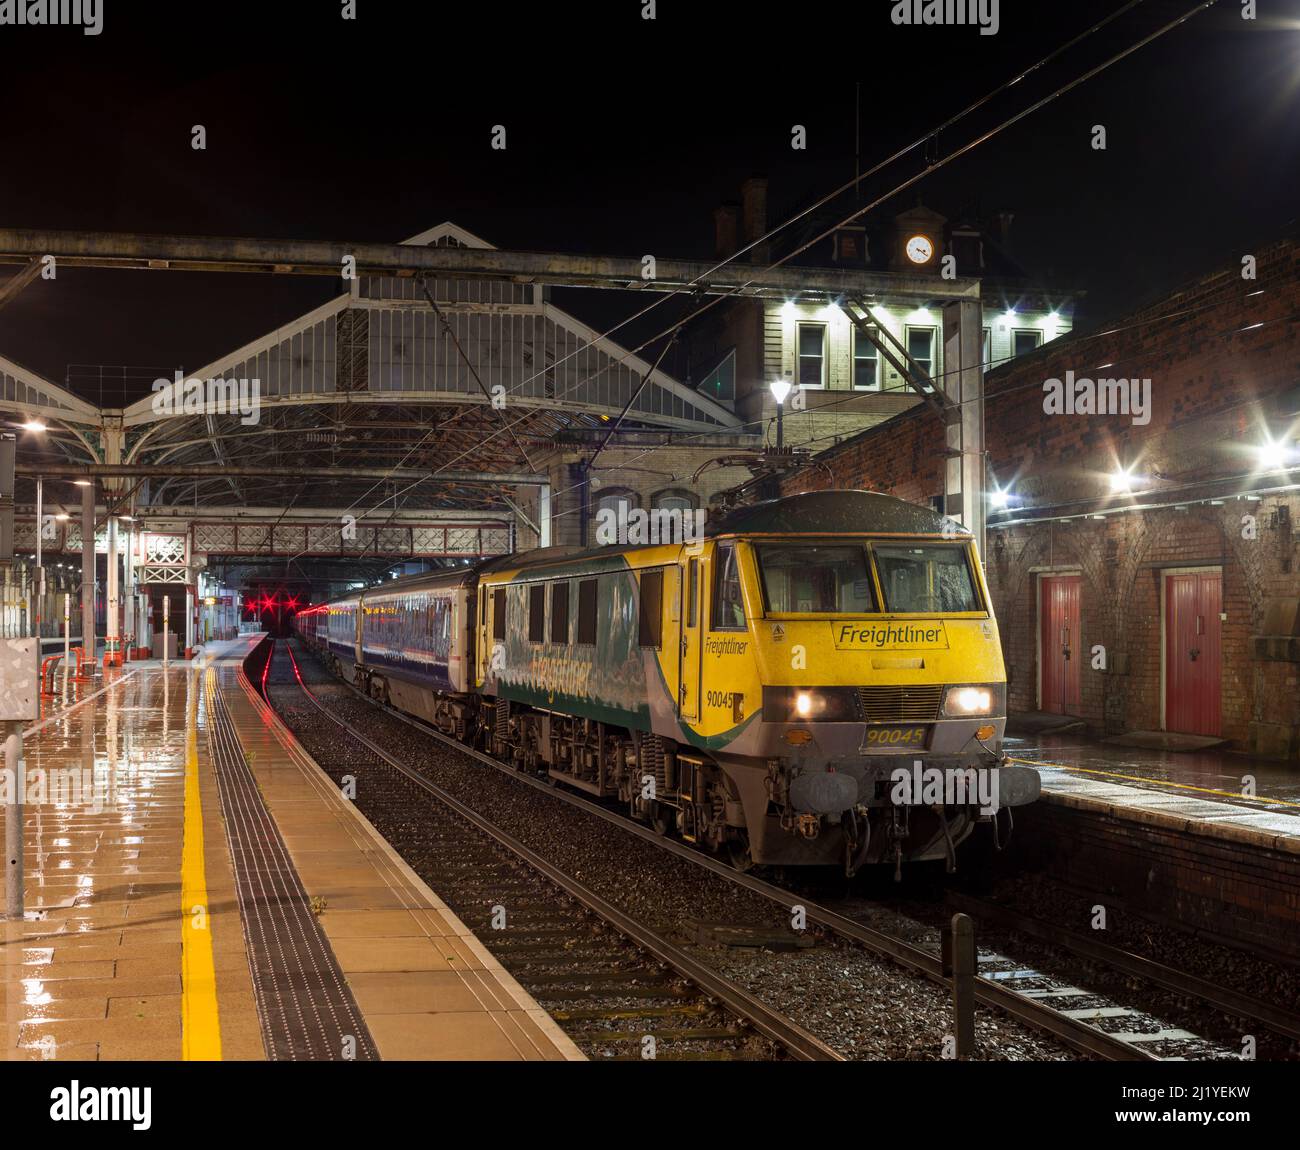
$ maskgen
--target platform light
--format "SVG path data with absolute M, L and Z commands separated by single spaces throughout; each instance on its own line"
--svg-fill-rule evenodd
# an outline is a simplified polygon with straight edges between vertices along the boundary
M 72 481 L 75 486 L 84 487 L 88 487 L 92 485 L 90 480 L 82 479 L 78 479 Z
M 48 430 L 47 425 L 39 420 L 33 419 L 24 422 L 19 425 L 23 430 L 30 432 L 41 433 Z
M 1009 506 L 1010 500 L 1010 494 L 1009 490 L 997 488 L 995 487 L 989 496 L 991 504 L 996 508 L 1001 509 L 1005 509 Z
M 1118 468 L 1110 475 L 1110 490 L 1116 494 L 1131 494 L 1135 481 L 1131 469 Z
M 1259 462 L 1262 469 L 1267 471 L 1286 470 L 1289 465 L 1289 458 L 1290 452 L 1287 444 L 1283 441 L 1275 441 L 1270 438 L 1259 446 Z

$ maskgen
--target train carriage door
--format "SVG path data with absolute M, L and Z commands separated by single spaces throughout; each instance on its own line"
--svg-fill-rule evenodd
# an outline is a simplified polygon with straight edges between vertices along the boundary
M 1215 569 L 1165 574 L 1164 594 L 1164 730 L 1215 737 L 1221 734 L 1221 572 Z
M 679 687 L 679 714 L 682 721 L 694 722 L 700 720 L 701 666 L 702 651 L 701 640 L 703 617 L 702 593 L 704 585 L 702 556 L 690 555 L 685 557 L 680 580 L 679 613 L 681 621 Z
M 1081 577 L 1077 575 L 1052 576 L 1040 576 L 1040 710 L 1057 714 L 1077 714 L 1081 706 L 1080 671 L 1083 655 L 1080 632 L 1080 597 Z

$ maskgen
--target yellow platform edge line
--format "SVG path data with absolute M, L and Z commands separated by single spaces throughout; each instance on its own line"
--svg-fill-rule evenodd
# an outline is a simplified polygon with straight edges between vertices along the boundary
M 1250 796 L 1218 789 L 1198 787 L 1188 784 L 1087 768 L 1043 760 L 1037 761 L 1008 756 L 1009 761 L 1036 767 L 1044 766 L 1093 775 L 1167 787 L 1198 793 L 1215 795 L 1234 799 L 1300 808 L 1300 802 L 1276 799 L 1258 795 Z
M 181 899 L 182 923 L 182 1060 L 221 1061 L 222 1054 L 211 928 L 211 909 L 208 902 L 204 856 L 204 840 L 197 739 L 197 707 L 201 673 L 196 667 L 194 675 L 188 677 Z

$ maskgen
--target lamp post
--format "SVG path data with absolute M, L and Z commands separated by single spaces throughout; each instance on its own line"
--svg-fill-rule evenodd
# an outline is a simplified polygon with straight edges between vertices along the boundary
M 777 416 L 776 420 L 777 432 L 776 448 L 778 453 L 783 452 L 783 405 L 792 387 L 791 382 L 781 379 L 771 381 L 770 389 L 777 406 Z
M 42 551 L 43 537 L 43 479 L 38 476 L 36 480 L 36 503 L 35 508 L 36 522 L 35 565 L 33 584 L 34 596 L 34 609 L 29 612 L 29 619 L 33 635 L 39 638 L 40 634 L 44 587 L 43 555 Z M 38 419 L 29 419 L 20 425 L 23 430 L 35 434 L 42 434 L 48 430 L 47 425 Z

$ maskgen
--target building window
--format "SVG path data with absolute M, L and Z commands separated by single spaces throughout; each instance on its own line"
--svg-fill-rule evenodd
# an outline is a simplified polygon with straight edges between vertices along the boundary
M 742 593 L 734 545 L 719 545 L 715 557 L 716 574 L 714 588 L 712 616 L 712 629 L 717 630 L 745 629 L 745 617 Z
M 504 587 L 493 589 L 493 637 L 497 640 L 504 640 L 506 636 L 506 591 Z
M 568 580 L 552 584 L 551 611 L 551 642 L 567 646 L 569 642 L 569 623 L 570 585 Z
M 1037 349 L 1042 343 L 1042 331 L 1019 329 L 1013 332 L 1012 353 L 1015 358 L 1029 353 Z
M 596 498 L 595 512 L 597 532 L 596 541 L 600 543 L 626 542 L 626 525 L 630 514 L 637 506 L 638 501 L 635 493 L 626 488 L 610 488 Z
M 577 644 L 582 645 L 595 645 L 597 637 L 597 599 L 598 579 L 588 579 L 579 581 L 577 635 Z
M 992 366 L 991 347 L 991 329 L 986 327 L 982 329 L 981 358 L 981 365 L 982 371 L 986 371 Z
M 814 388 L 824 388 L 826 383 L 826 326 L 822 324 L 798 324 L 797 329 L 798 351 L 798 364 L 797 379 L 800 386 Z
M 691 493 L 682 489 L 666 489 L 654 494 L 652 498 L 652 508 L 673 511 L 689 512 L 695 509 L 695 498 Z
M 640 580 L 639 611 L 639 643 L 641 647 L 658 648 L 661 644 L 663 600 L 663 571 L 643 571 Z
M 878 348 L 864 333 L 854 328 L 854 388 L 860 390 L 878 390 L 880 386 L 879 369 L 880 365 Z
M 907 345 L 908 353 L 925 377 L 932 380 L 935 372 L 934 354 L 935 328 L 914 328 L 908 327 L 907 332 Z
M 604 510 L 613 510 L 617 515 L 622 507 L 624 515 L 634 509 L 638 503 L 635 493 L 625 488 L 612 488 L 599 496 L 596 505 L 597 513 Z
M 530 642 L 540 643 L 545 641 L 545 611 L 546 589 L 544 584 L 538 583 L 529 587 L 528 610 L 528 636 Z

